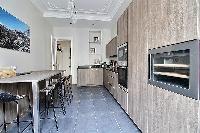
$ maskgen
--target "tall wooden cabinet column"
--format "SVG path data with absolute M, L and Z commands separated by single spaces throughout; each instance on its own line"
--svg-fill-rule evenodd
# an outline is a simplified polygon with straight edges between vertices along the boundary
M 193 0 L 188 1 L 186 0 L 177 1 L 169 0 L 162 1 L 156 0 L 134 0 L 129 7 L 128 12 L 128 41 L 129 45 L 128 50 L 128 79 L 129 99 L 128 103 L 129 109 L 128 113 L 143 133 L 199 133 L 200 129 L 200 101 L 196 100 L 171 92 L 167 90 L 150 85 L 147 83 L 148 79 L 148 49 L 156 48 L 180 42 L 182 42 L 199 38 L 199 27 L 198 23 L 200 22 L 199 15 L 199 1 Z
M 118 20 L 117 25 L 117 46 L 119 46 L 127 42 L 128 42 L 128 9 L 126 9 L 123 14 L 122 14 Z

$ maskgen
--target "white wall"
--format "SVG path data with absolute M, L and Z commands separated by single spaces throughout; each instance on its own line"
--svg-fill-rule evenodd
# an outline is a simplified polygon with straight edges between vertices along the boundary
M 111 29 L 111 38 L 115 38 L 113 37 L 117 36 L 117 22 L 113 22 Z
M 29 0 L 0 0 L 0 6 L 7 10 L 10 13 L 29 25 L 30 26 L 31 38 L 31 53 L 25 53 L 11 50 L 7 49 L 0 48 L 0 67 L 15 66 L 17 67 L 17 72 L 22 72 L 34 70 L 39 70 L 50 69 L 51 67 L 51 40 L 50 36 L 52 33 L 52 27 L 48 23 L 42 16 L 39 11 L 35 8 Z
M 94 29 L 84 28 L 78 28 L 60 27 L 53 27 L 54 35 L 57 39 L 67 39 L 72 41 L 72 46 L 71 44 L 72 50 L 72 80 L 73 84 L 76 84 L 77 82 L 77 67 L 80 66 L 85 65 L 89 65 L 89 31 Z M 103 58 L 102 57 L 103 61 L 107 61 L 105 53 L 105 47 L 107 43 L 111 40 L 111 34 L 110 29 L 97 29 L 102 31 L 102 40 L 103 50 L 102 54 Z

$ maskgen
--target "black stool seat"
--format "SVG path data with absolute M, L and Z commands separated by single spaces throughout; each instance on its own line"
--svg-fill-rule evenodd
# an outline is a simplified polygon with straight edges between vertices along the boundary
M 40 90 L 40 92 L 46 92 L 47 94 L 46 95 L 50 92 L 54 90 L 54 86 L 52 85 L 47 85 L 49 86 L 45 88 Z
M 6 133 L 7 131 L 7 126 L 8 124 L 17 123 L 17 126 L 18 128 L 16 132 L 21 133 L 20 128 L 20 122 L 28 122 L 26 121 L 20 121 L 19 118 L 19 105 L 18 100 L 25 98 L 25 95 L 20 96 L 18 95 L 13 95 L 9 93 L 0 93 L 0 103 L 3 103 L 3 107 L 4 121 L 2 125 L 0 127 L 3 126 L 5 127 L 3 128 L 5 132 Z M 6 112 L 5 107 L 6 103 L 10 103 L 8 102 L 15 102 L 17 105 L 17 120 L 16 122 L 12 121 L 14 122 L 6 122 L 6 115 L 5 117 Z M 22 131 L 22 133 L 31 123 L 33 127 L 33 123 L 31 120 L 30 124 L 29 123 L 27 127 L 26 125 L 26 128 Z M 29 104 L 29 108 L 31 111 L 31 107 Z M 30 105 L 30 100 L 28 96 L 29 103 Z M 33 130 L 32 128 L 32 132 L 34 132 Z M 32 117 L 32 114 L 31 115 Z
M 48 85 L 48 86 L 43 89 L 40 90 L 41 93 L 45 93 L 46 94 L 45 97 L 45 111 L 44 109 L 45 115 L 48 115 L 49 109 L 49 108 L 53 108 L 54 118 L 56 125 L 57 131 L 58 129 L 58 123 L 56 114 L 54 104 L 54 100 L 53 102 L 54 98 L 54 92 L 57 82 L 52 82 L 52 83 Z M 51 107 L 50 105 L 51 103 Z
M 11 95 L 13 94 L 5 93 L 0 93 L 0 102 L 4 102 L 4 103 L 6 102 L 10 102 L 19 100 L 23 98 L 23 96 Z

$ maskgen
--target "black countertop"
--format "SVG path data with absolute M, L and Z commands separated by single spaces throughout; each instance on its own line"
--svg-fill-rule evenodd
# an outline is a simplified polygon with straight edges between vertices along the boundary
M 104 68 L 100 65 L 85 65 L 83 66 L 78 66 L 78 69 L 84 69 L 97 68 Z

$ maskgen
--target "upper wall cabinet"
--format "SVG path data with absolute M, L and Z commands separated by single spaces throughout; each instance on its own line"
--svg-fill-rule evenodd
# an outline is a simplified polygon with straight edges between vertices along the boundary
M 112 57 L 116 57 L 117 55 L 117 37 L 114 37 L 106 46 L 106 57 L 108 58 Z
M 119 46 L 127 42 L 128 42 L 128 10 L 127 8 L 118 20 L 117 25 L 117 36 L 118 34 L 117 42 L 117 46 Z

